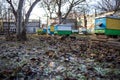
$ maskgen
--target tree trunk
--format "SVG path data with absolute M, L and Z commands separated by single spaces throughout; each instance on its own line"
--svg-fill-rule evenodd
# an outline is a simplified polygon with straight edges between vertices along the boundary
M 17 40 L 20 41 L 26 41 L 27 40 L 27 36 L 26 32 L 25 23 L 21 21 L 22 22 L 17 21 L 17 27 L 18 25 L 17 29 L 16 33 L 17 31 Z
M 85 10 L 84 12 L 84 26 L 86 29 L 87 31 L 87 20 Z
M 16 27 L 17 27 L 16 30 L 17 40 L 20 41 L 26 41 L 27 39 L 26 35 L 26 31 L 24 27 L 23 29 L 22 20 L 22 12 L 23 4 L 24 0 L 20 0 L 19 3 L 18 9 L 17 12 Z
M 64 19 L 66 19 L 73 7 L 73 4 L 71 4 L 70 7 L 65 16 Z
M 20 11 L 18 9 L 17 17 L 16 26 L 16 30 L 17 40 L 21 40 L 21 36 L 22 30 L 21 28 L 23 27 L 21 27 L 22 25 L 21 26 L 22 22 L 20 18 L 21 18 L 19 13 Z
M 62 3 L 61 2 L 63 1 L 60 0 L 58 3 L 58 12 L 59 24 L 61 24 L 62 18 L 61 7 Z
M 31 6 L 30 7 L 25 17 L 26 17 L 25 20 L 25 22 L 22 21 L 22 16 L 23 16 L 22 12 L 24 3 L 25 0 L 19 0 L 18 5 L 18 7 L 17 12 L 15 9 L 13 5 L 12 0 L 6 0 L 10 5 L 12 9 L 12 11 L 15 17 L 16 21 L 16 34 L 17 40 L 22 41 L 26 41 L 27 40 L 26 31 L 26 25 L 27 25 L 30 14 L 33 9 L 38 2 L 42 0 L 35 0 Z
M 62 18 L 61 11 L 58 12 L 59 24 L 61 24 L 62 20 Z
M 27 40 L 26 29 L 29 19 L 30 14 L 35 6 L 40 0 L 35 0 L 31 6 L 30 7 L 28 11 L 25 16 L 25 21 L 23 23 L 22 28 L 21 39 L 25 41 Z
M 22 39 L 22 40 L 26 41 L 27 39 L 26 28 L 23 28 L 21 35 Z

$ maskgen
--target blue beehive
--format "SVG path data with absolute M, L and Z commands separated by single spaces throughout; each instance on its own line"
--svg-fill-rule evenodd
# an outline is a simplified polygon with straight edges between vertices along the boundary
M 106 18 L 96 18 L 95 21 L 95 33 L 104 33 L 105 32 L 106 24 Z

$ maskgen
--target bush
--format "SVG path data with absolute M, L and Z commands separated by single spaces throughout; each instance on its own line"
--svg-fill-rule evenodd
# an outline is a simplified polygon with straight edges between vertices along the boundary
M 38 29 L 40 30 L 37 30 L 37 34 L 40 35 L 46 34 L 45 31 L 44 33 L 42 29 Z

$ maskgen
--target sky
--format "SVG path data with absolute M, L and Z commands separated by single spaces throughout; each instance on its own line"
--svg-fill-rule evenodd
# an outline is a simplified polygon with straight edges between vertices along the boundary
M 47 17 L 45 12 L 43 8 L 40 8 L 40 7 L 36 5 L 33 10 L 31 14 L 30 19 L 39 19 L 40 18 L 43 23 L 46 23 L 47 19 Z M 61 10 L 63 11 L 67 10 L 65 9 Z M 66 6 L 68 6 L 67 4 Z M 54 16 L 54 15 L 53 14 L 53 16 Z
M 45 15 L 45 11 L 41 8 L 38 8 L 37 5 L 33 10 L 31 14 L 30 19 L 39 19 L 43 22 L 41 23 L 45 23 L 47 19 Z
M 39 19 L 40 18 L 43 24 L 44 23 L 45 23 L 47 19 L 45 15 L 45 13 L 44 9 L 40 8 L 41 7 L 36 6 L 33 10 L 31 14 L 30 19 Z M 95 5 L 97 3 L 95 2 L 100 0 L 88 0 L 87 0 L 87 2 L 91 5 Z

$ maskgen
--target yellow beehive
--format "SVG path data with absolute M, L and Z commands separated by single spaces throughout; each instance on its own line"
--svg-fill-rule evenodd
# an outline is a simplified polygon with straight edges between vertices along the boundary
M 53 32 L 54 32 L 54 26 L 50 26 L 50 31 Z
M 107 19 L 107 29 L 113 29 L 120 30 L 120 19 L 108 18 Z

